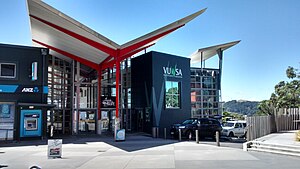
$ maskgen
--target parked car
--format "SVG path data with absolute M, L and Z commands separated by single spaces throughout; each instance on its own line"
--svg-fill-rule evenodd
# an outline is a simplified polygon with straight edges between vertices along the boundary
M 218 120 L 210 118 L 199 118 L 201 119 L 195 118 L 191 118 L 184 121 L 184 122 L 180 124 L 176 124 L 172 125 L 170 132 L 171 135 L 176 138 L 179 134 L 179 129 L 181 129 L 181 133 L 182 137 L 190 138 L 195 137 L 195 131 L 198 130 L 200 139 L 201 138 L 208 137 L 216 138 L 215 137 L 216 130 L 217 131 L 221 132 L 222 128 L 221 124 Z
M 221 133 L 221 135 L 229 137 L 246 137 L 247 131 L 247 126 L 246 121 L 226 121 L 228 122 L 224 123 L 222 127 L 223 129 Z

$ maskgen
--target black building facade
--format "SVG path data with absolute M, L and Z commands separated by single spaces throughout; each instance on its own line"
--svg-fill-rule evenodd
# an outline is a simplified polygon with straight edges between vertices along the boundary
M 47 128 L 46 127 L 46 112 L 49 107 L 47 104 L 47 95 L 48 91 L 47 82 L 48 78 L 47 71 L 48 63 L 47 59 L 49 51 L 45 48 L 30 47 L 0 44 L 0 140 L 13 140 L 29 137 L 42 137 L 46 135 Z
M 152 127 L 158 127 L 160 135 L 162 136 L 164 127 L 165 128 L 169 129 L 172 124 L 184 121 L 186 119 L 191 117 L 191 105 L 190 72 L 190 60 L 191 59 L 168 54 L 156 52 L 149 52 L 131 60 L 131 70 L 132 76 L 131 80 L 132 88 L 132 106 L 136 111 L 136 129 L 143 125 L 143 131 L 146 132 L 151 133 Z

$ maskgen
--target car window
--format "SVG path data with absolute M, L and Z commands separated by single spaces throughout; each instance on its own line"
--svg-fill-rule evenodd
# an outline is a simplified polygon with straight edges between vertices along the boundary
M 235 126 L 235 128 L 241 128 L 241 126 L 242 128 L 241 123 L 236 123 Z
M 210 119 L 208 122 L 210 125 L 213 124 L 213 123 Z
M 185 120 L 182 124 L 192 124 L 194 120 L 192 119 L 187 119 L 189 120 Z
M 192 123 L 193 124 L 197 124 L 198 122 L 199 121 L 195 119 Z
M 214 123 L 212 124 L 219 125 L 219 121 L 215 120 L 211 121 Z
M 244 128 L 248 125 L 246 123 L 242 123 L 244 127 Z
M 201 124 L 209 124 L 209 121 L 206 119 L 202 119 L 201 122 Z
M 197 119 L 187 119 L 189 120 L 185 120 L 182 124 L 196 124 L 197 123 Z
M 222 126 L 227 127 L 233 127 L 234 125 L 235 124 L 231 122 L 227 122 Z

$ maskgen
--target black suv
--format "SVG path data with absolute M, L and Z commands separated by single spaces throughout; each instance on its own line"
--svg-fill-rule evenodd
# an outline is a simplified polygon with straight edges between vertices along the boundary
M 184 122 L 180 124 L 176 124 L 172 125 L 170 132 L 170 133 L 174 138 L 178 137 L 179 133 L 179 129 L 181 129 L 181 133 L 182 137 L 186 137 L 192 139 L 190 138 L 195 137 L 195 131 L 198 130 L 200 138 L 209 137 L 215 138 L 215 134 L 217 130 L 220 133 L 222 129 L 221 123 L 218 120 L 210 118 L 201 118 L 199 119 L 195 118 L 191 118 L 184 121 Z

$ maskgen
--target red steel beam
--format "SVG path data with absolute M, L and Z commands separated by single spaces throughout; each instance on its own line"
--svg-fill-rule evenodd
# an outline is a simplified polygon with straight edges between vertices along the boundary
M 154 36 L 150 38 L 146 39 L 143 41 L 139 42 L 127 47 L 120 50 L 120 54 L 118 55 L 119 57 L 127 54 L 149 43 L 166 35 L 172 32 L 185 25 L 185 24 L 179 26 L 162 33 Z
M 75 60 L 92 68 L 96 70 L 98 70 L 99 66 L 99 65 L 93 62 L 87 60 L 80 57 L 67 52 L 62 50 L 46 44 L 41 42 L 34 39 L 32 39 L 33 41 L 54 51 Z
M 108 56 L 105 60 L 100 63 L 100 64 L 104 64 L 111 61 L 112 58 L 114 61 L 115 57 L 111 55 L 109 56 Z
M 47 21 L 36 16 L 32 15 L 29 16 L 41 22 L 66 34 L 81 41 L 102 51 L 110 55 L 115 56 L 116 54 L 116 50 L 102 44 L 85 37 L 74 32 L 68 30 L 64 28 Z
M 119 60 L 122 61 L 127 58 L 128 58 L 141 51 L 154 45 L 156 44 L 154 43 L 152 44 L 147 46 L 139 49 L 135 51 L 133 51 L 127 54 L 120 57 Z
M 116 64 L 116 60 L 113 60 L 105 64 L 100 64 L 102 68 L 102 70 L 109 68 L 111 68 Z

